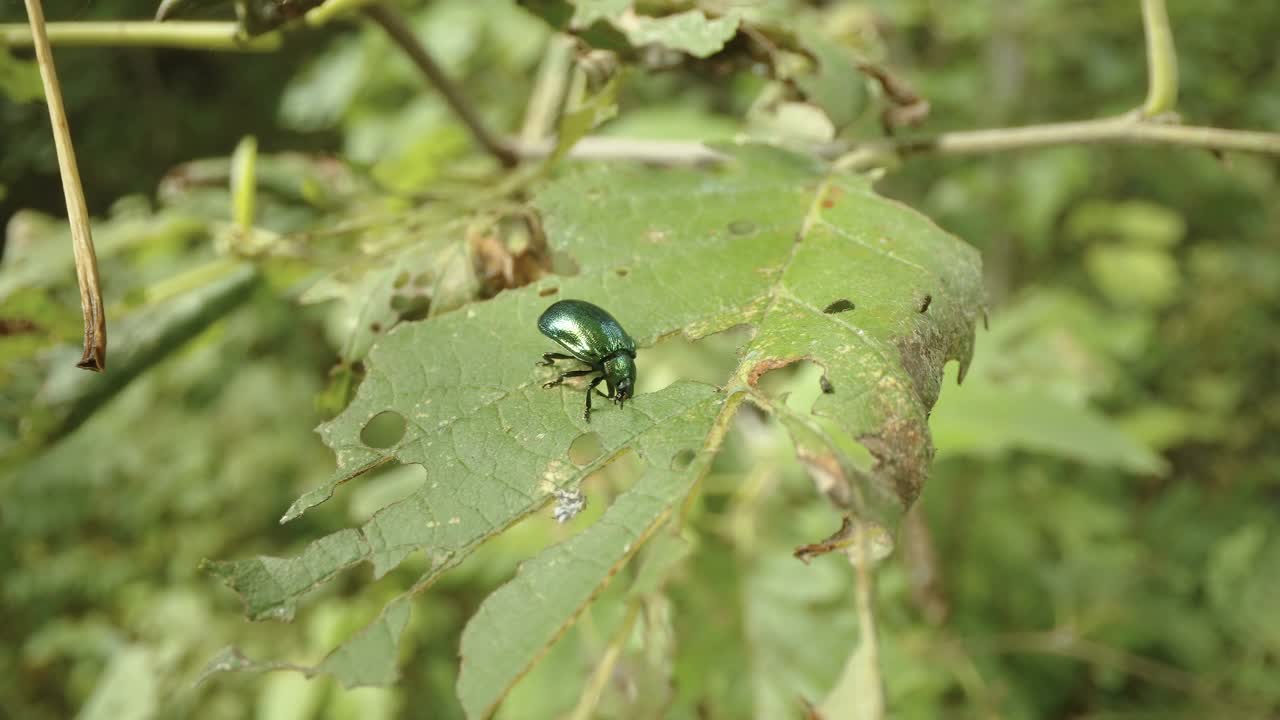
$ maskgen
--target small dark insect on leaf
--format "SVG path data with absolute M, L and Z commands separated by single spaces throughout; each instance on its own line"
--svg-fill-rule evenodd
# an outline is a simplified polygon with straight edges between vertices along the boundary
M 586 369 L 568 371 L 542 386 L 548 388 L 560 385 L 568 378 L 594 375 L 586 390 L 584 420 L 590 422 L 593 393 L 597 393 L 621 406 L 633 395 L 637 371 L 635 366 L 636 344 L 612 315 L 594 304 L 580 300 L 566 299 L 552 304 L 538 319 L 538 328 L 542 333 L 556 342 L 570 354 L 544 353 L 541 365 L 551 367 L 558 360 L 576 360 L 588 366 Z M 607 394 L 596 389 L 602 382 L 606 384 Z
M 825 374 L 819 377 L 820 388 L 824 394 L 831 394 L 835 392 L 834 387 Z
M 825 314 L 832 314 L 844 312 L 855 309 L 854 303 L 847 299 L 839 299 L 829 304 L 823 311 Z
M 931 294 L 926 294 L 923 298 L 918 312 L 922 314 L 926 312 L 929 308 L 932 301 L 932 297 Z

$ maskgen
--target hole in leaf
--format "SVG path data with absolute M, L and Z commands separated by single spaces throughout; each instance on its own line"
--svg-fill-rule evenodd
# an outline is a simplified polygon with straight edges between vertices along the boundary
M 574 276 L 580 273 L 580 267 L 574 258 L 566 253 L 560 252 L 553 252 L 551 255 L 551 270 L 553 274 L 563 276 Z
M 735 235 L 745 235 L 755 231 L 756 227 L 754 223 L 744 220 L 737 220 L 730 223 L 728 226 L 729 231 Z
M 568 455 L 571 462 L 579 467 L 587 465 L 601 456 L 605 449 L 599 435 L 594 432 L 581 434 L 571 442 L 568 451 Z
M 394 280 L 393 285 L 394 288 L 398 289 L 402 288 L 408 284 L 411 278 L 409 271 L 401 271 Z
M 693 341 L 678 333 L 666 336 L 644 351 L 638 363 L 637 394 L 657 392 L 680 380 L 690 380 L 718 386 L 731 376 L 738 363 L 738 348 L 751 337 L 751 329 L 743 324 Z
M 625 277 L 629 274 L 629 270 L 626 268 L 616 268 L 615 273 L 620 277 Z
M 418 464 L 404 464 L 397 462 L 386 462 L 362 475 L 360 483 L 351 490 L 348 511 L 352 519 L 358 522 L 366 522 L 382 508 L 408 497 L 420 489 L 427 482 L 427 473 L 425 468 Z
M 797 412 L 807 413 L 811 411 L 815 402 L 822 393 L 828 392 L 827 387 L 835 388 L 828 381 L 824 384 L 825 369 L 815 362 L 802 358 L 797 358 L 762 367 L 754 385 L 760 392 Z
M 399 314 L 402 321 L 415 321 L 425 319 L 429 314 L 431 306 L 431 301 L 429 297 L 421 295 L 406 298 L 404 302 L 398 307 L 394 297 L 392 301 L 392 306 Z
M 689 467 L 697 455 L 694 450 L 685 448 L 679 451 L 673 456 L 671 464 L 672 469 L 677 470 L 683 470 Z
M 370 448 L 379 449 L 388 448 L 396 444 L 403 438 L 406 428 L 406 419 L 400 414 L 393 411 L 383 411 L 371 418 L 365 425 L 360 434 L 361 441 Z
M 822 312 L 829 314 L 841 313 L 855 309 L 854 303 L 847 299 L 839 299 L 829 304 Z
M 548 297 L 557 293 L 559 289 L 556 287 L 549 287 L 541 290 L 537 293 L 541 297 Z

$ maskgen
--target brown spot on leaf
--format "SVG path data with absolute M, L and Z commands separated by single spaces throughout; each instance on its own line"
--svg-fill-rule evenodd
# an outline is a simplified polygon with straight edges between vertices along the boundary
M 838 201 L 840 200 L 844 193 L 843 189 L 837 186 L 829 186 L 824 194 L 822 201 L 822 207 L 828 209 L 833 208 Z
M 894 415 L 883 425 L 878 433 L 863 435 L 857 440 L 869 450 L 876 461 L 871 471 L 874 488 L 883 500 L 891 501 L 900 512 L 910 508 L 920 494 L 933 458 L 934 450 L 930 441 L 927 428 L 922 421 Z
M 791 358 L 771 358 L 759 361 L 751 368 L 747 381 L 749 385 L 754 387 L 758 382 L 761 376 L 771 371 L 785 367 L 804 358 L 793 357 Z

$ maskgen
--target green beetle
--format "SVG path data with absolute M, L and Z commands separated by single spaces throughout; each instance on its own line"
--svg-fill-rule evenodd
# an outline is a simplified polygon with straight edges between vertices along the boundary
M 589 365 L 589 369 L 568 371 L 542 387 L 549 388 L 559 385 L 567 378 L 600 373 L 589 383 L 586 393 L 585 421 L 590 421 L 593 392 L 612 400 L 621 407 L 628 398 L 632 397 L 637 373 L 635 364 L 636 350 L 635 342 L 612 315 L 594 304 L 579 300 L 566 299 L 556 302 L 546 309 L 538 319 L 538 329 L 571 353 L 544 353 L 541 366 L 554 366 L 556 360 L 577 360 Z M 609 389 L 607 395 L 596 389 L 603 380 Z

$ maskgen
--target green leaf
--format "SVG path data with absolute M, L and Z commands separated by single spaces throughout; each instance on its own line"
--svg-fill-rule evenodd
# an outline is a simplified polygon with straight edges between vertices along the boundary
M 591 130 L 615 116 L 618 110 L 617 99 L 620 82 L 620 74 L 615 73 L 600 90 L 587 99 L 578 107 L 565 113 L 559 124 L 557 144 L 554 151 L 546 160 L 545 166 L 550 167 L 564 157 L 578 141 L 587 135 Z
M 226 264 L 223 272 L 206 284 L 159 306 L 145 308 L 124 318 L 113 336 L 115 345 L 111 372 L 99 374 L 86 373 L 74 366 L 79 349 L 67 346 L 55 349 L 48 360 L 49 374 L 33 398 L 16 399 L 5 395 L 23 393 L 26 387 L 16 383 L 0 392 L 1 405 L 21 410 L 21 423 L 14 417 L 14 426 L 23 428 L 15 445 L 0 444 L 0 457 L 11 459 L 34 451 L 72 431 L 144 371 L 183 347 L 185 343 L 228 314 L 250 297 L 259 277 L 254 267 L 246 264 Z
M 144 720 L 155 715 L 160 698 L 157 691 L 158 659 L 145 647 L 126 645 L 114 653 L 103 678 L 76 717 L 80 720 Z
M 711 20 L 700 10 L 689 10 L 684 12 L 657 18 L 637 15 L 624 16 L 614 22 L 622 30 L 632 44 L 638 47 L 653 44 L 686 53 L 695 57 L 706 58 L 720 51 L 737 32 L 741 19 L 735 12 Z
M 1069 403 L 1042 389 L 1004 386 L 978 376 L 949 396 L 933 412 L 930 423 L 942 454 L 994 457 L 1017 450 L 1035 452 L 1099 466 L 1111 466 L 1137 473 L 1160 473 L 1166 469 L 1166 462 L 1148 447 L 1127 435 L 1121 426 L 1090 407 Z
M 68 224 L 31 210 L 21 210 L 8 223 L 6 240 L 5 272 L 0 275 L 0 302 L 20 291 L 64 284 L 69 274 L 74 274 L 74 260 Z M 206 231 L 207 223 L 183 212 L 162 211 L 152 214 L 117 217 L 94 223 L 95 251 L 100 262 L 127 251 L 152 244 L 177 243 L 200 237 Z
M 255 137 L 250 135 L 243 138 L 237 146 L 231 158 L 231 176 L 230 180 L 232 203 L 232 220 L 241 232 L 248 232 L 252 229 L 256 213 L 256 204 L 257 186 L 255 168 L 257 156 L 257 142 Z
M 262 558 L 214 565 L 214 570 L 243 595 L 250 617 L 290 617 L 302 595 L 357 562 L 370 562 L 379 578 L 416 550 L 427 550 L 433 566 L 419 587 L 462 560 L 481 543 L 546 504 L 556 489 L 576 487 L 584 477 L 630 449 L 645 461 L 645 477 L 586 535 L 599 540 L 589 551 L 573 540 L 526 571 L 540 594 L 553 597 L 510 666 L 495 668 L 466 695 L 472 709 L 488 707 L 552 628 L 568 623 L 601 581 L 600 569 L 622 563 L 655 521 L 697 478 L 738 404 L 748 397 L 767 408 L 773 402 L 754 387 L 762 374 L 806 358 L 824 367 L 829 387 L 814 404 L 816 432 L 843 435 L 829 443 L 845 468 L 843 446 L 855 441 L 869 450 L 875 464 L 847 480 L 858 485 L 868 514 L 889 523 L 919 495 L 932 453 L 925 416 L 939 393 L 943 364 L 953 358 L 967 365 L 983 298 L 977 254 L 915 212 L 875 194 L 863 177 L 830 174 L 826 167 L 770 147 L 729 148 L 734 160 L 721 173 L 595 166 L 550 184 L 535 199 L 552 249 L 572 258 L 577 274 L 555 277 L 419 323 L 404 323 L 385 336 L 368 355 L 368 374 L 347 410 L 319 430 L 336 455 L 338 468 L 332 479 L 298 499 L 283 518 L 287 522 L 332 496 L 336 487 L 385 462 L 420 463 L 428 481 L 411 495 L 384 508 L 358 530 L 343 530 L 314 543 L 295 559 Z M 582 387 L 541 388 L 553 373 L 533 363 L 551 345 L 535 330 L 535 319 L 552 297 L 586 298 L 609 308 L 639 341 L 641 374 L 645 347 L 674 332 L 694 339 L 746 323 L 756 330 L 721 389 L 685 381 L 636 398 L 625 407 L 600 406 L 588 425 L 582 418 Z M 387 414 L 398 419 L 403 434 L 372 447 L 363 439 L 368 423 Z M 597 435 L 602 454 L 580 467 L 569 461 L 569 445 L 588 431 Z M 926 313 L 919 310 L 925 294 L 933 299 Z M 545 569 L 557 557 L 557 572 Z
M 1177 262 L 1166 250 L 1124 246 L 1092 246 L 1088 251 L 1085 262 L 1090 277 L 1108 299 L 1119 306 L 1161 308 L 1177 300 L 1181 279 Z
M 0 93 L 14 103 L 25 103 L 41 100 L 44 95 L 38 65 L 34 60 L 24 61 L 13 56 L 0 40 Z M 0 199 L 4 198 L 2 188 L 0 188 Z
M 839 681 L 820 706 L 822 720 L 869 720 L 884 718 L 882 692 L 879 686 L 883 682 L 876 659 L 868 650 L 870 646 L 865 641 L 860 643 L 848 659 Z
M 310 677 L 327 673 L 339 679 L 346 688 L 391 685 L 399 676 L 397 664 L 396 643 L 409 621 L 411 607 L 408 596 L 401 596 L 384 607 L 375 620 L 346 641 L 314 668 L 283 662 L 254 660 L 232 647 L 224 648 L 211 658 L 198 678 L 196 683 L 202 683 L 214 675 L 223 672 L 259 672 L 275 670 L 294 670 Z
M 319 280 L 302 295 L 301 302 L 314 303 L 337 300 L 343 304 L 335 318 L 337 335 L 341 337 L 340 357 L 349 363 L 363 359 L 375 341 L 390 330 L 405 317 L 432 316 L 455 309 L 476 296 L 479 286 L 464 225 L 460 223 L 442 223 L 424 232 L 415 228 L 415 232 L 379 231 L 377 241 L 392 248 L 358 264 L 341 269 Z
M 1112 202 L 1093 201 L 1080 204 L 1068 217 L 1066 225 L 1067 234 L 1078 241 L 1114 240 L 1138 247 L 1157 248 L 1168 248 L 1179 244 L 1186 235 L 1186 220 L 1174 210 L 1158 205 L 1142 201 Z
M 517 679 L 529 668 L 611 577 L 629 559 L 690 488 L 705 467 L 706 459 L 675 471 L 670 466 L 691 438 L 702 438 L 710 433 L 722 401 L 716 394 L 700 391 L 704 400 L 641 437 L 633 448 L 647 467 L 635 486 L 618 498 L 594 525 L 567 541 L 544 552 L 521 566 L 515 579 L 492 594 L 477 611 L 463 632 L 458 694 L 469 717 L 484 717 L 490 714 Z
M 631 7 L 633 0 L 569 0 L 575 8 L 570 22 L 573 28 L 587 28 L 598 20 L 607 19 L 614 19 Z
M 811 55 L 817 67 L 811 72 L 797 76 L 796 82 L 806 97 L 821 108 L 838 131 L 854 122 L 868 104 L 868 93 L 865 79 L 858 65 L 858 58 L 852 50 L 824 37 L 820 33 L 810 31 L 799 36 L 803 46 Z

